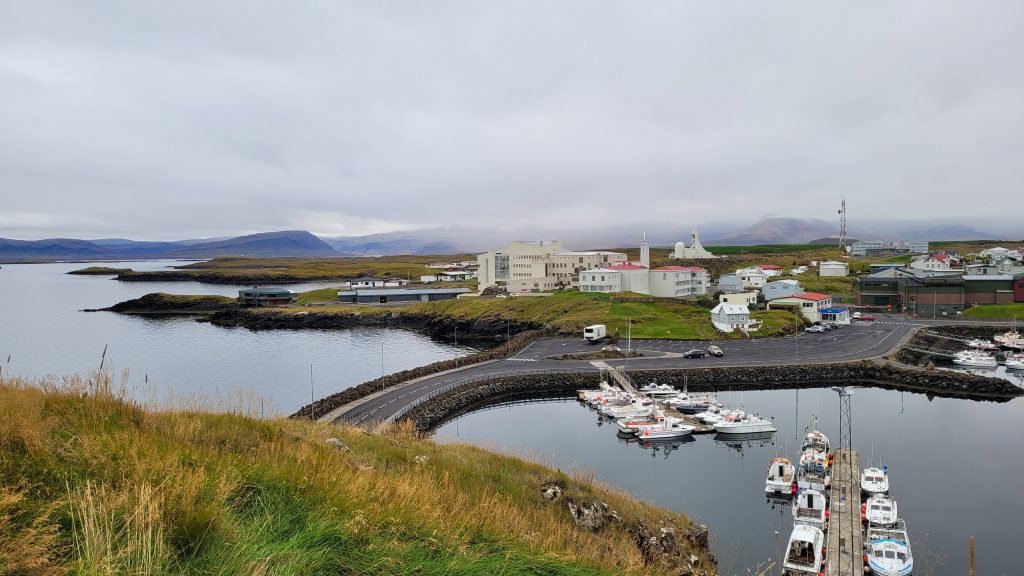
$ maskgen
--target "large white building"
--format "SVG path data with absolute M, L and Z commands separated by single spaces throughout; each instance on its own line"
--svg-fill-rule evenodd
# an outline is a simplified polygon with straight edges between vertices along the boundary
M 622 253 L 602 251 L 590 251 L 580 252 L 566 250 L 559 240 L 548 241 L 511 241 L 502 251 L 491 251 L 477 256 L 479 287 L 482 289 L 490 286 L 505 285 L 512 280 L 523 281 L 537 278 L 537 284 L 546 283 L 547 278 L 554 277 L 557 284 L 566 287 L 579 285 L 579 274 L 584 270 L 627 262 L 626 255 Z
M 704 248 L 700 242 L 698 230 L 695 228 L 692 233 L 691 238 L 691 244 L 688 248 L 684 242 L 677 242 L 675 245 L 674 258 L 679 259 L 708 259 L 716 257 Z
M 818 322 L 822 320 L 821 314 L 823 309 L 830 309 L 832 306 L 832 297 L 829 295 L 817 293 L 802 292 L 797 294 L 772 300 L 767 303 L 768 309 L 788 309 L 799 312 L 806 319 L 811 322 Z
M 706 294 L 709 282 L 707 271 L 701 267 L 663 266 L 649 271 L 649 282 L 650 294 L 657 297 L 680 297 Z
M 742 287 L 745 289 L 753 288 L 758 289 L 762 288 L 767 282 L 768 276 L 761 268 L 756 267 L 737 269 L 735 273 L 742 282 Z
M 745 332 L 756 331 L 760 326 L 760 321 L 756 321 L 751 319 L 749 310 L 745 305 L 721 303 L 711 310 L 711 319 L 714 326 L 718 330 L 726 333 L 730 333 L 736 330 L 740 330 Z
M 618 293 L 622 291 L 622 278 L 620 272 L 603 268 L 588 270 L 580 273 L 580 291 L 585 292 Z

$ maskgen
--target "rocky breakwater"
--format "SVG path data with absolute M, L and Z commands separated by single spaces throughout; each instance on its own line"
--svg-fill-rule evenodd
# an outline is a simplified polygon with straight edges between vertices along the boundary
M 513 336 L 511 340 L 499 346 L 480 352 L 466 356 L 437 362 L 424 366 L 391 374 L 359 385 L 334 394 L 303 407 L 290 417 L 294 418 L 308 418 L 315 414 L 323 414 L 369 395 L 395 386 L 414 379 L 487 361 L 501 359 L 518 352 L 543 334 L 535 330 L 520 333 Z
M 138 271 L 128 269 L 119 272 L 114 279 L 119 281 L 130 282 L 195 282 L 224 285 L 262 285 L 296 283 L 318 281 L 343 281 L 344 279 L 336 275 L 311 275 L 305 276 L 283 273 L 237 272 L 225 273 L 185 270 Z
M 425 401 L 411 408 L 403 417 L 413 422 L 418 431 L 427 432 L 443 424 L 451 419 L 495 403 L 515 400 L 572 397 L 577 389 L 594 387 L 598 380 L 596 371 L 575 373 L 539 374 L 516 376 L 508 376 L 465 385 Z
M 178 295 L 162 293 L 152 293 L 136 299 L 124 301 L 107 308 L 99 309 L 86 309 L 87 312 L 110 311 L 124 314 L 157 315 L 188 315 L 201 314 L 205 315 L 232 308 L 236 305 L 236 299 L 224 296 L 210 295 Z
M 466 319 L 430 314 L 424 314 L 402 309 L 368 308 L 357 310 L 299 310 L 295 309 L 277 310 L 272 308 L 254 309 L 236 307 L 219 310 L 208 319 L 212 324 L 225 327 L 240 327 L 255 330 L 294 329 L 341 329 L 357 327 L 399 328 L 417 331 L 434 337 L 445 338 L 457 333 L 459 337 L 474 340 L 504 341 L 508 333 L 519 333 L 543 328 L 539 323 L 511 321 L 508 325 L 503 318 L 486 318 Z
M 648 370 L 632 372 L 635 377 L 681 387 L 686 384 L 690 391 L 757 390 L 774 390 L 829 387 L 835 385 L 865 385 L 945 397 L 1003 402 L 1024 394 L 1024 390 L 1006 380 L 967 373 L 947 371 L 931 371 L 900 366 L 884 362 L 860 361 L 830 364 L 750 367 L 728 367 L 670 370 Z M 429 399 L 410 409 L 403 417 L 412 421 L 418 430 L 427 432 L 462 414 L 496 403 L 512 400 L 557 397 L 571 397 L 576 389 L 593 387 L 597 380 L 593 371 L 574 374 L 549 374 L 509 376 L 468 384 Z
M 1005 327 L 975 325 L 945 325 L 930 327 L 918 330 L 911 339 L 894 357 L 903 364 L 918 366 L 926 366 L 936 360 L 935 356 L 920 351 L 925 350 L 948 353 L 952 353 L 967 348 L 963 340 L 978 339 L 990 341 L 995 334 L 1000 334 L 1006 331 Z

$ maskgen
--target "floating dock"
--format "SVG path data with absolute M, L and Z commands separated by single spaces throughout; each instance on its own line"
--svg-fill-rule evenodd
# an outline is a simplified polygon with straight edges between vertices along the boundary
M 861 519 L 861 500 L 859 450 L 848 451 L 836 450 L 833 464 L 829 511 L 829 528 L 827 535 L 826 567 L 825 574 L 829 576 L 862 576 L 864 572 L 863 556 L 864 552 L 862 524 Z

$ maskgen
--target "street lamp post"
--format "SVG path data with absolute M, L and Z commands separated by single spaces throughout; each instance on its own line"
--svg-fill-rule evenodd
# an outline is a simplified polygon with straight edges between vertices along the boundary
M 624 370 L 628 371 L 628 361 L 631 354 L 631 318 L 627 318 L 627 352 Z

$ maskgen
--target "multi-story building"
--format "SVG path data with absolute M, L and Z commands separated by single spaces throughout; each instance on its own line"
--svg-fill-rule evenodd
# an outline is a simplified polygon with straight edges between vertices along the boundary
M 786 279 L 769 282 L 762 288 L 762 292 L 766 301 L 770 301 L 779 298 L 793 295 L 804 291 L 799 281 L 790 279 Z
M 622 278 L 620 272 L 604 268 L 599 268 L 580 272 L 580 291 L 587 292 L 617 293 L 622 291 Z
M 1014 301 L 1014 277 L 1006 274 L 963 274 L 958 271 L 923 271 L 904 269 L 886 270 L 858 278 L 855 283 L 855 292 L 858 304 L 869 306 L 882 306 L 896 310 L 905 310 L 913 315 L 938 317 L 955 314 L 976 304 L 1008 304 Z
M 664 266 L 649 271 L 649 286 L 651 295 L 659 297 L 680 297 L 707 294 L 708 276 L 707 271 L 700 267 Z
M 856 242 L 852 245 L 851 254 L 857 256 L 870 256 L 893 255 L 912 253 L 923 254 L 928 252 L 928 241 L 900 241 L 892 242 L 868 241 L 866 242 Z
M 751 319 L 749 310 L 745 305 L 735 304 L 719 303 L 716 307 L 711 310 L 711 319 L 715 328 L 726 333 L 730 333 L 736 330 L 740 330 L 746 332 L 757 331 L 761 325 L 760 321 Z
M 740 279 L 744 289 L 752 288 L 761 289 L 767 282 L 768 275 L 760 268 L 756 267 L 737 269 L 735 273 Z
M 719 292 L 732 293 L 740 292 L 744 289 L 744 284 L 742 280 L 738 275 L 730 273 L 720 276 L 716 285 L 716 290 Z
M 810 322 L 818 322 L 822 320 L 821 314 L 823 309 L 830 309 L 832 304 L 832 296 L 825 294 L 807 292 L 803 292 L 789 296 L 775 299 L 767 303 L 768 309 L 789 309 L 798 312 Z
M 726 293 L 718 295 L 720 303 L 731 304 L 738 304 L 757 309 L 758 297 L 758 291 L 747 291 L 749 292 Z
M 511 241 L 502 251 L 493 251 L 481 254 L 477 258 L 478 276 L 480 289 L 497 285 L 504 285 L 513 280 L 545 279 L 551 277 L 556 278 L 556 284 L 563 287 L 579 286 L 579 272 L 595 268 L 625 263 L 628 257 L 623 253 L 600 251 L 589 251 L 579 252 L 566 250 L 559 240 L 549 241 Z
M 911 259 L 909 264 L 909 268 L 917 270 L 946 271 L 957 269 L 961 263 L 955 256 L 945 252 L 936 253 L 917 256 Z

